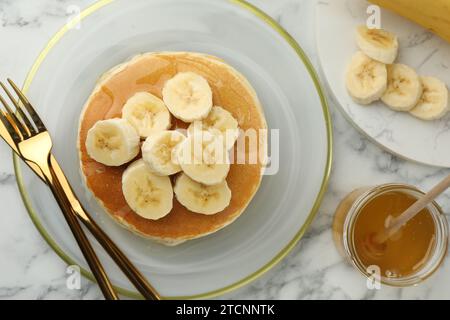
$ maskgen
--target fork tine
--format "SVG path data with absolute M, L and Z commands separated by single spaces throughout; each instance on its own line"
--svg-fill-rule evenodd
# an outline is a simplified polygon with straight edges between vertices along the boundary
M 9 138 L 16 144 L 22 140 L 18 133 L 8 118 L 7 114 L 2 110 L 0 110 L 0 120 L 3 124 L 7 131 L 10 136 Z M 10 143 L 7 138 L 2 136 L 3 140 L 4 139 L 9 145 Z M 14 146 L 14 147 L 10 145 L 14 150 L 18 149 Z
M 0 137 L 2 137 L 5 142 L 10 146 L 15 153 L 19 154 L 18 148 L 16 143 L 13 137 L 12 137 L 10 133 L 10 129 L 4 124 L 3 118 L 6 117 L 5 113 L 0 108 Z
M 0 102 L 2 103 L 6 110 L 5 114 L 6 118 L 11 125 L 19 131 L 21 136 L 24 138 L 28 137 L 28 133 L 25 129 L 22 124 L 2 96 L 0 94 Z M 2 86 L 3 84 L 0 81 L 0 83 Z
M 23 120 L 24 124 L 25 124 L 24 127 L 27 132 L 29 136 L 33 135 L 37 133 L 35 129 L 30 121 L 28 117 L 24 112 L 21 106 L 20 105 L 12 95 L 10 92 L 2 82 L 0 82 L 1 86 L 8 96 L 10 100 L 14 105 L 20 116 L 21 119 L 18 120 Z
M 24 105 L 32 119 L 37 128 L 39 132 L 46 131 L 46 128 L 43 122 L 26 97 L 22 92 L 12 80 L 8 78 L 7 80 L 11 86 L 18 96 L 21 101 Z

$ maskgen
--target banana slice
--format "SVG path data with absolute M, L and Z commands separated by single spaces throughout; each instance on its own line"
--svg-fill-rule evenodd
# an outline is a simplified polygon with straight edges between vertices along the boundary
M 191 179 L 185 174 L 181 174 L 176 180 L 174 190 L 177 199 L 184 207 L 193 212 L 208 215 L 212 215 L 222 211 L 229 206 L 231 199 L 231 192 L 226 181 L 224 181 L 217 185 L 211 186 L 206 186 Z
M 409 111 L 416 106 L 422 95 L 423 89 L 422 83 L 416 72 L 408 66 L 401 64 L 392 64 L 387 67 L 388 73 L 388 87 L 381 99 L 387 106 L 396 111 Z
M 200 183 L 207 185 L 214 185 L 222 183 L 228 174 L 230 168 L 229 155 L 222 141 L 208 132 L 203 131 L 190 136 L 180 145 L 177 153 L 178 157 L 178 161 L 183 171 L 192 179 Z
M 178 163 L 176 152 L 177 147 L 186 139 L 184 135 L 176 131 L 161 131 L 154 134 L 147 138 L 142 147 L 142 151 L 143 159 L 149 167 L 151 171 L 157 175 L 165 176 L 172 175 L 181 171 L 181 167 Z
M 212 91 L 206 79 L 195 73 L 191 72 L 183 72 L 178 74 L 166 82 L 162 92 L 164 101 L 170 111 L 176 118 L 189 123 L 198 120 L 202 120 L 208 115 L 212 108 Z
M 357 103 L 365 105 L 373 102 L 381 98 L 387 87 L 387 72 L 386 65 L 372 59 L 359 50 L 352 58 L 346 74 L 346 86 L 350 95 Z
M 385 30 L 379 29 L 370 29 L 365 26 L 359 26 L 356 33 L 357 37 L 357 44 L 361 51 L 371 58 L 377 61 L 387 64 L 392 64 L 395 60 L 397 56 L 399 47 L 398 38 L 393 34 Z
M 163 101 L 157 97 L 147 92 L 138 92 L 127 101 L 122 110 L 122 117 L 131 123 L 131 124 L 138 132 L 141 137 L 147 137 L 155 132 L 168 129 L 171 127 L 171 116 Z
M 221 137 L 226 146 L 227 150 L 231 149 L 234 145 L 238 137 L 239 133 L 239 128 L 238 123 L 231 113 L 219 106 L 214 106 L 208 116 L 204 120 L 200 121 L 196 121 L 191 124 L 188 129 L 188 134 L 192 135 L 197 131 L 207 131 L 214 135 Z
M 123 119 L 107 119 L 109 120 L 98 121 L 88 132 L 86 142 L 86 146 L 87 152 L 91 158 L 103 164 L 110 166 L 120 166 L 134 159 L 139 154 L 140 140 L 139 136 L 133 126 Z
M 126 201 L 132 210 L 140 216 L 146 219 L 157 220 L 169 214 L 173 206 L 173 189 L 169 177 L 164 177 L 153 174 L 141 158 L 130 165 L 124 172 L 122 176 L 122 190 Z
M 448 90 L 445 83 L 438 79 L 433 77 L 420 77 L 423 85 L 423 93 L 421 98 L 418 104 L 409 112 L 414 116 L 420 119 L 425 120 L 434 120 L 442 118 L 449 110 L 450 108 L 448 101 Z

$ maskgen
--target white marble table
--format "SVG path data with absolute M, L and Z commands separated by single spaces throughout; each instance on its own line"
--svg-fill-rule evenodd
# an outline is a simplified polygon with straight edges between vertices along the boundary
M 334 210 L 341 198 L 355 187 L 390 182 L 404 182 L 414 184 L 424 189 L 429 188 L 449 172 L 443 170 L 410 163 L 394 157 L 371 143 L 348 124 L 330 100 L 334 126 L 334 167 L 328 190 L 318 215 L 312 226 L 295 250 L 281 263 L 259 280 L 225 297 L 233 299 L 420 299 L 432 298 L 450 299 L 450 271 L 449 260 L 434 276 L 421 286 L 405 289 L 383 287 L 380 291 L 368 290 L 364 279 L 338 255 L 332 242 L 330 228 Z M 10 150 L 0 142 L 0 247 L 0 299 L 98 299 L 102 297 L 97 287 L 84 278 L 80 290 L 70 291 L 66 286 L 66 265 L 50 248 L 35 229 L 22 203 L 15 181 Z M 94 2 L 93 0 L 0 0 L 0 78 L 11 77 L 21 84 L 36 57 L 50 37 L 66 22 L 75 7 L 82 8 Z M 301 44 L 314 62 L 316 63 L 314 35 L 314 0 L 252 0 L 253 3 L 268 13 L 284 26 Z M 450 191 L 438 201 L 450 213 Z

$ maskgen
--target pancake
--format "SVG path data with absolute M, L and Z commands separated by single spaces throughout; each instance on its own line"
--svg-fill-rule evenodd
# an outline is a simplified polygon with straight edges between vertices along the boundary
M 81 172 L 86 185 L 95 198 L 110 216 L 122 226 L 139 235 L 167 245 L 176 245 L 188 240 L 198 238 L 216 232 L 236 220 L 244 211 L 259 187 L 262 177 L 263 167 L 262 163 L 250 164 L 231 164 L 230 171 L 226 180 L 232 193 L 230 205 L 223 211 L 213 215 L 204 215 L 192 212 L 184 207 L 174 198 L 173 209 L 168 215 L 158 220 L 146 220 L 133 212 L 126 202 L 122 192 L 122 174 L 128 165 L 117 167 L 109 167 L 97 162 L 89 157 L 85 145 L 88 130 L 98 121 L 113 118 L 120 118 L 122 109 L 126 101 L 137 92 L 147 91 L 161 98 L 164 84 L 179 72 L 192 71 L 202 76 L 208 81 L 213 93 L 213 103 L 227 110 L 237 119 L 241 129 L 266 129 L 267 127 L 262 109 L 254 90 L 244 76 L 218 58 L 204 54 L 181 52 L 162 52 L 139 55 L 105 73 L 88 99 L 80 118 L 78 144 Z M 187 128 L 188 124 L 174 118 L 172 129 Z

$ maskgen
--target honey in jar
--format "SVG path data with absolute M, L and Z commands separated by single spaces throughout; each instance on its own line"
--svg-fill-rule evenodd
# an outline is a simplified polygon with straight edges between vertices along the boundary
M 345 256 L 366 276 L 372 276 L 368 270 L 376 266 L 380 273 L 381 281 L 386 284 L 398 286 L 405 286 L 419 283 L 432 274 L 441 263 L 445 255 L 447 247 L 447 222 L 439 206 L 434 201 L 420 212 L 385 242 L 380 250 L 374 250 L 366 244 L 370 236 L 382 232 L 388 224 L 390 219 L 397 217 L 413 204 L 423 193 L 413 187 L 404 185 L 389 184 L 373 188 L 361 188 L 354 191 L 345 198 L 338 207 L 335 216 L 333 226 L 333 237 L 340 252 Z

